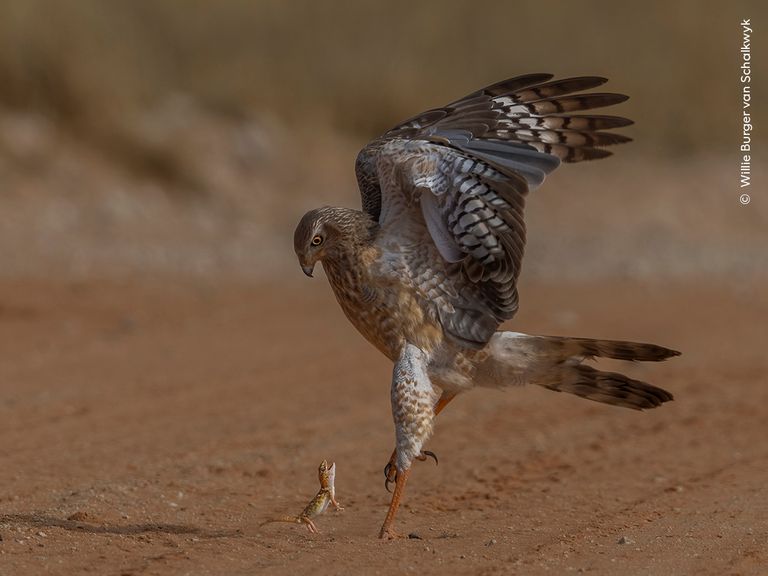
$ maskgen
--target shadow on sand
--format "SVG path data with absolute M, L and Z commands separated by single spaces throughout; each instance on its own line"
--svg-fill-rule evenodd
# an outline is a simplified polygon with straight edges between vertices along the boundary
M 30 513 L 28 514 L 8 514 L 0 516 L 0 523 L 17 524 L 42 528 L 61 528 L 67 530 L 96 534 L 134 535 L 148 533 L 164 533 L 169 534 L 192 535 L 201 538 L 223 538 L 240 537 L 244 534 L 240 529 L 218 530 L 207 530 L 195 526 L 159 523 L 152 523 L 119 525 L 59 518 L 40 513 Z

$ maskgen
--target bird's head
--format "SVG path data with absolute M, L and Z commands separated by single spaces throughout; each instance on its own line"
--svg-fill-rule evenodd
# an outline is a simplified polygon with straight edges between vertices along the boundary
M 338 240 L 339 230 L 333 225 L 332 210 L 328 206 L 309 211 L 301 219 L 294 233 L 294 248 L 301 267 L 307 276 L 312 277 L 315 264 L 323 259 L 333 247 L 334 242 Z
M 326 206 L 309 211 L 301 219 L 294 233 L 294 248 L 301 267 L 305 274 L 311 277 L 316 263 L 325 259 L 333 259 L 339 257 L 345 251 L 369 239 L 374 225 L 368 215 L 362 212 L 345 208 L 330 207 Z

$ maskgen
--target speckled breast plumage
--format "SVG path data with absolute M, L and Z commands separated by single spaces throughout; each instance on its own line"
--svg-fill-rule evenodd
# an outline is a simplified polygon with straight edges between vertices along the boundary
M 442 344 L 444 336 L 437 317 L 424 297 L 416 290 L 393 278 L 381 275 L 377 250 L 373 247 L 348 255 L 344 258 L 324 262 L 325 271 L 337 299 L 346 316 L 362 335 L 393 362 L 398 356 L 405 342 L 412 342 L 425 351 L 433 350 Z

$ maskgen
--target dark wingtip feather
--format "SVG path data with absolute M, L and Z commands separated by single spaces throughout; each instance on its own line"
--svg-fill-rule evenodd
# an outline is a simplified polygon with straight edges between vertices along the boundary
M 578 94 L 561 98 L 545 99 L 543 100 L 561 100 L 566 101 L 571 100 L 579 104 L 578 108 L 583 110 L 606 107 L 622 103 L 628 100 L 630 97 L 624 94 L 605 92 L 593 92 L 595 93 Z
M 602 130 L 625 127 L 636 123 L 632 120 L 624 117 L 608 115 L 571 115 L 570 117 L 575 120 L 582 118 L 590 120 L 592 129 L 597 130 Z
M 549 73 L 533 73 L 506 79 L 488 86 L 472 95 L 475 95 L 483 93 L 494 96 L 498 96 L 540 84 L 549 81 L 555 76 Z
M 582 95 L 575 95 L 574 98 L 579 98 L 583 103 L 591 108 L 597 108 L 610 106 L 625 102 L 629 99 L 628 95 L 616 93 L 590 93 Z
M 573 93 L 598 87 L 606 83 L 608 79 L 604 77 L 594 76 L 580 76 L 554 80 L 549 81 L 543 84 L 538 84 L 536 88 L 551 87 L 562 87 L 562 93 Z
M 619 103 L 627 101 L 630 99 L 630 96 L 625 94 L 616 94 L 614 95 L 618 97 L 615 103 Z
M 576 148 L 572 149 L 572 153 L 561 160 L 566 163 L 573 163 L 585 161 L 601 159 L 613 155 L 612 151 L 601 148 L 595 148 L 591 147 L 589 148 Z
M 604 132 L 593 132 L 592 137 L 597 141 L 593 144 L 596 146 L 605 146 L 614 145 L 631 142 L 632 138 L 620 133 Z

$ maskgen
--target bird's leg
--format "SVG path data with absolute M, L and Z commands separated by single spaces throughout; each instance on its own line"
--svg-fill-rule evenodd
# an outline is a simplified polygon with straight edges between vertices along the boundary
M 389 492 L 391 492 L 390 485 L 395 483 L 397 478 L 398 472 L 396 466 L 396 450 L 394 450 L 387 464 L 384 469 L 385 479 L 385 489 Z M 414 457 L 415 460 L 422 461 L 426 461 L 428 457 L 433 458 L 437 466 L 440 463 L 435 453 L 424 449 L 420 454 Z
M 426 352 L 411 344 L 406 342 L 394 367 L 391 394 L 391 398 L 396 440 L 396 475 L 395 488 L 386 517 L 379 534 L 379 538 L 393 538 L 398 537 L 392 526 L 400 503 L 413 460 L 422 454 L 421 448 L 431 433 L 434 416 L 434 401 L 435 393 L 427 373 L 429 358 Z
M 385 479 L 385 488 L 389 491 L 389 485 L 395 483 L 398 472 L 396 466 L 396 450 L 393 451 L 390 458 L 384 469 Z M 443 391 L 443 392 L 433 408 L 434 416 L 437 416 L 447 405 L 452 400 L 456 397 L 457 393 L 450 393 Z M 435 453 L 430 451 L 422 451 L 415 459 L 423 462 L 429 457 L 433 458 L 438 465 L 438 459 Z
M 393 539 L 401 537 L 392 527 L 396 513 L 399 507 L 403 492 L 410 470 L 411 469 L 406 469 L 397 471 L 396 478 L 395 487 L 387 514 L 379 534 L 379 539 Z
M 433 410 L 435 417 L 447 406 L 449 402 L 455 398 L 457 394 L 454 392 L 446 392 L 444 391 L 436 403 Z

